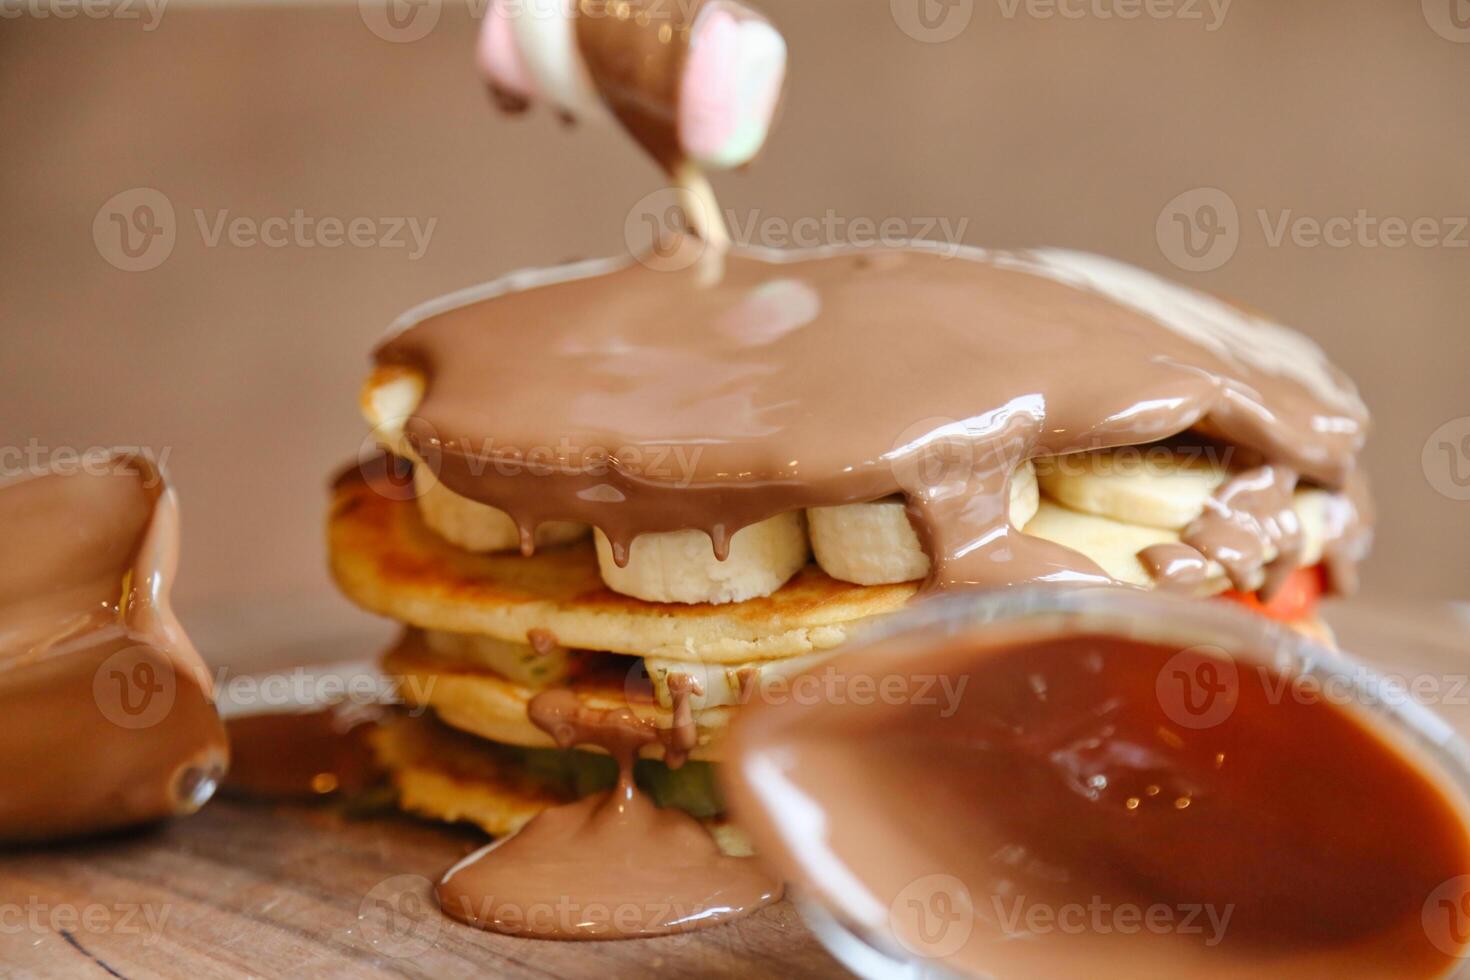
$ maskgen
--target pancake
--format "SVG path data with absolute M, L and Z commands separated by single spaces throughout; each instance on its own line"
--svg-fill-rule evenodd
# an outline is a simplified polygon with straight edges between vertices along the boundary
M 555 748 L 552 737 L 531 723 L 526 707 L 537 690 L 510 680 L 485 667 L 436 655 L 425 646 L 420 635 L 411 631 L 383 658 L 383 670 L 395 679 L 401 697 L 411 708 L 431 708 L 444 723 L 494 742 L 529 748 Z M 655 702 L 649 682 L 635 659 L 615 655 L 584 654 L 578 671 L 565 683 L 589 705 L 598 708 L 629 707 L 661 728 L 673 727 L 673 712 Z M 716 759 L 718 738 L 729 723 L 731 708 L 715 707 L 696 712 L 698 743 L 690 755 L 695 761 Z M 662 758 L 663 746 L 656 744 L 644 747 L 643 755 L 648 758 Z
M 335 484 L 328 531 L 331 570 L 340 588 L 351 600 L 368 610 L 423 629 L 480 634 L 523 644 L 530 629 L 551 631 L 561 646 L 693 662 L 730 663 L 790 657 L 831 649 L 851 638 L 863 620 L 901 610 L 918 590 L 918 583 L 864 587 L 836 581 L 811 564 L 771 596 L 728 605 L 652 603 L 619 595 L 603 585 L 591 541 L 540 550 L 530 558 L 515 554 L 475 555 L 453 547 L 425 527 L 414 502 L 374 489 L 373 478 L 354 470 Z
M 574 797 L 529 777 L 513 758 L 495 751 L 493 744 L 460 735 L 428 718 L 402 716 L 376 730 L 369 736 L 376 761 L 389 775 L 398 792 L 400 809 L 437 821 L 473 823 L 493 835 L 512 834 L 544 808 L 569 801 Z
M 574 800 L 580 795 L 574 785 L 558 785 L 531 771 L 520 757 L 492 743 L 454 731 L 429 715 L 414 717 L 402 715 L 377 729 L 370 738 L 375 757 L 397 790 L 400 809 L 429 820 L 471 824 L 496 837 L 515 833 L 542 809 Z M 702 818 L 726 854 L 743 855 L 751 853 L 747 838 L 718 814 Z

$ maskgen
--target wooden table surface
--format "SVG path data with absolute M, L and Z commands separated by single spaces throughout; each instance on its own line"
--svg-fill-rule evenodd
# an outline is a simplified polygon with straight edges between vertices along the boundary
M 728 926 L 679 937 L 621 942 L 563 943 L 504 937 L 467 927 L 442 916 L 430 898 L 431 879 L 483 842 L 482 837 L 393 815 L 352 818 L 329 806 L 285 805 L 218 799 L 193 818 L 132 834 L 52 848 L 0 852 L 0 978 L 187 978 L 191 980 L 248 977 L 374 978 L 387 977 L 610 978 L 654 973 L 694 977 L 827 977 L 847 975 L 817 944 L 787 901 Z
M 847 975 L 818 945 L 787 901 L 730 926 L 681 937 L 623 942 L 561 943 L 501 937 L 444 919 L 430 899 L 430 880 L 484 841 L 478 834 L 384 813 L 354 817 L 333 806 L 281 805 L 221 798 L 190 819 L 116 837 L 52 847 L 0 850 L 0 978 L 188 978 L 284 977 L 343 978 L 405 977 L 608 978 L 652 973 L 704 977 L 831 977 Z M 1435 707 L 1464 733 L 1470 735 L 1470 606 L 1445 604 L 1381 607 L 1356 602 L 1330 616 L 1345 647 L 1406 683 L 1427 677 L 1442 695 Z

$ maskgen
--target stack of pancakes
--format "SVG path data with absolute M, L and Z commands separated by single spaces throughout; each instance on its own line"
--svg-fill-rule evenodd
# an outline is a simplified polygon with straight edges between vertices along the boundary
M 1354 390 L 1306 339 L 1211 299 L 1132 271 L 1063 257 L 966 256 L 951 266 L 918 251 L 853 260 L 823 254 L 808 262 L 743 259 L 718 293 L 623 261 L 516 277 L 407 313 L 380 352 L 361 405 L 387 455 L 348 471 L 334 486 L 328 539 L 334 576 L 350 599 L 407 627 L 384 661 L 410 711 L 377 735 L 377 752 L 410 812 L 472 823 L 495 835 L 513 832 L 543 808 L 611 785 L 612 760 L 587 749 L 562 750 L 528 719 L 527 704 L 539 691 L 567 686 L 593 707 L 628 707 L 657 727 L 693 726 L 691 762 L 675 770 L 662 765 L 662 742 L 649 745 L 637 777 L 658 801 L 716 821 L 723 808 L 710 765 L 742 703 L 789 685 L 869 624 L 902 609 L 936 580 L 932 532 L 915 513 L 923 495 L 885 477 L 876 499 L 830 499 L 789 480 L 782 492 L 810 503 L 764 517 L 728 487 L 654 487 L 648 474 L 560 482 L 475 480 L 470 435 L 496 436 L 497 415 L 521 438 L 535 426 L 562 424 L 539 413 L 579 397 L 575 390 L 546 391 L 560 356 L 607 389 L 588 399 L 612 417 L 667 403 L 667 429 L 720 424 L 728 393 L 659 371 L 694 364 L 679 330 L 629 339 L 648 319 L 627 297 L 645 297 L 651 309 L 679 289 L 708 308 L 687 331 L 715 329 L 731 360 L 773 365 L 812 341 L 849 289 L 909 288 L 916 279 L 1011 316 L 1062 318 L 1059 327 L 1105 351 L 1156 343 L 1170 354 L 1128 353 L 1151 379 L 1148 390 L 1121 391 L 1116 405 L 1076 401 L 1070 426 L 1039 427 L 988 488 L 1010 506 L 970 525 L 985 533 L 987 585 L 1039 581 L 1185 589 L 1202 598 L 1226 595 L 1308 631 L 1320 632 L 1314 605 L 1325 584 L 1341 586 L 1368 543 L 1366 497 L 1349 485 L 1366 418 Z M 740 386 L 761 412 L 786 411 L 790 399 L 765 370 L 744 372 L 709 360 L 715 377 Z M 1005 339 L 1018 368 L 1046 374 L 1047 352 Z M 957 344 L 948 323 L 910 325 L 920 354 L 926 342 Z M 1238 504 L 1274 489 L 1250 483 L 1257 472 L 1286 487 L 1273 509 Z M 1122 418 L 1155 437 L 1126 444 L 1098 435 Z M 986 332 L 1009 328 L 980 316 L 966 344 L 984 352 Z M 1210 546 L 1191 530 L 1214 515 L 1224 529 Z M 991 389 L 949 396 L 986 413 Z M 1196 566 L 1187 577 L 1159 572 L 1181 554 Z M 669 512 L 687 491 L 691 517 Z M 1273 466 L 1270 451 L 1290 453 L 1291 467 Z M 420 415 L 439 395 L 438 416 Z M 950 545 L 951 560 L 974 549 Z M 744 319 L 722 316 L 727 301 Z
M 541 809 L 612 783 L 611 760 L 585 760 L 580 750 L 562 750 L 526 716 L 529 699 L 549 685 L 567 685 L 595 707 L 628 706 L 666 729 L 674 724 L 668 677 L 681 672 L 696 677 L 705 694 L 691 698 L 699 743 L 677 776 L 643 766 L 658 799 L 657 779 L 695 783 L 693 796 L 714 789 L 702 763 L 719 761 L 721 738 L 739 701 L 752 696 L 752 674 L 788 676 L 816 662 L 867 619 L 901 610 L 917 591 L 918 582 L 865 588 L 835 580 L 811 563 L 769 596 L 725 604 L 656 603 L 620 595 L 603 583 L 591 535 L 523 555 L 517 549 L 475 553 L 448 542 L 427 524 L 421 497 L 404 493 L 412 484 L 401 459 L 385 458 L 351 470 L 334 486 L 329 535 L 333 572 L 345 593 L 364 608 L 397 619 L 410 627 L 382 662 L 409 708 L 416 708 L 377 734 L 375 746 L 407 809 L 430 817 L 469 821 L 496 835 L 515 831 Z M 716 809 L 690 804 L 697 816 L 711 816 Z

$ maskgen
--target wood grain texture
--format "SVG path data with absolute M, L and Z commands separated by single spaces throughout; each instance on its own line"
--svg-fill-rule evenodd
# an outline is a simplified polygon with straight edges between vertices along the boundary
M 47 848 L 0 851 L 0 978 L 185 978 L 203 980 L 246 977 L 381 978 L 601 978 L 656 974 L 717 978 L 768 977 L 820 978 L 847 975 L 816 943 L 787 901 L 734 924 L 686 936 L 622 942 L 560 943 L 492 935 L 442 917 L 430 898 L 430 880 L 484 841 L 477 835 L 391 816 L 349 819 L 330 807 L 216 800 L 193 818 L 127 835 Z

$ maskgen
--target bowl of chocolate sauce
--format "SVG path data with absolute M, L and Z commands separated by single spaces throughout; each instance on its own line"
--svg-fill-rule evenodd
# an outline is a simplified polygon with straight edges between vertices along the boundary
M 758 705 L 742 720 L 726 770 L 727 794 L 765 861 L 787 878 L 813 929 L 838 958 L 862 976 L 1176 976 L 1434 977 L 1467 975 L 1470 937 L 1470 751 L 1446 722 L 1351 657 L 1255 616 L 1157 595 L 1093 589 L 985 593 L 933 599 L 827 665 L 819 697 Z

